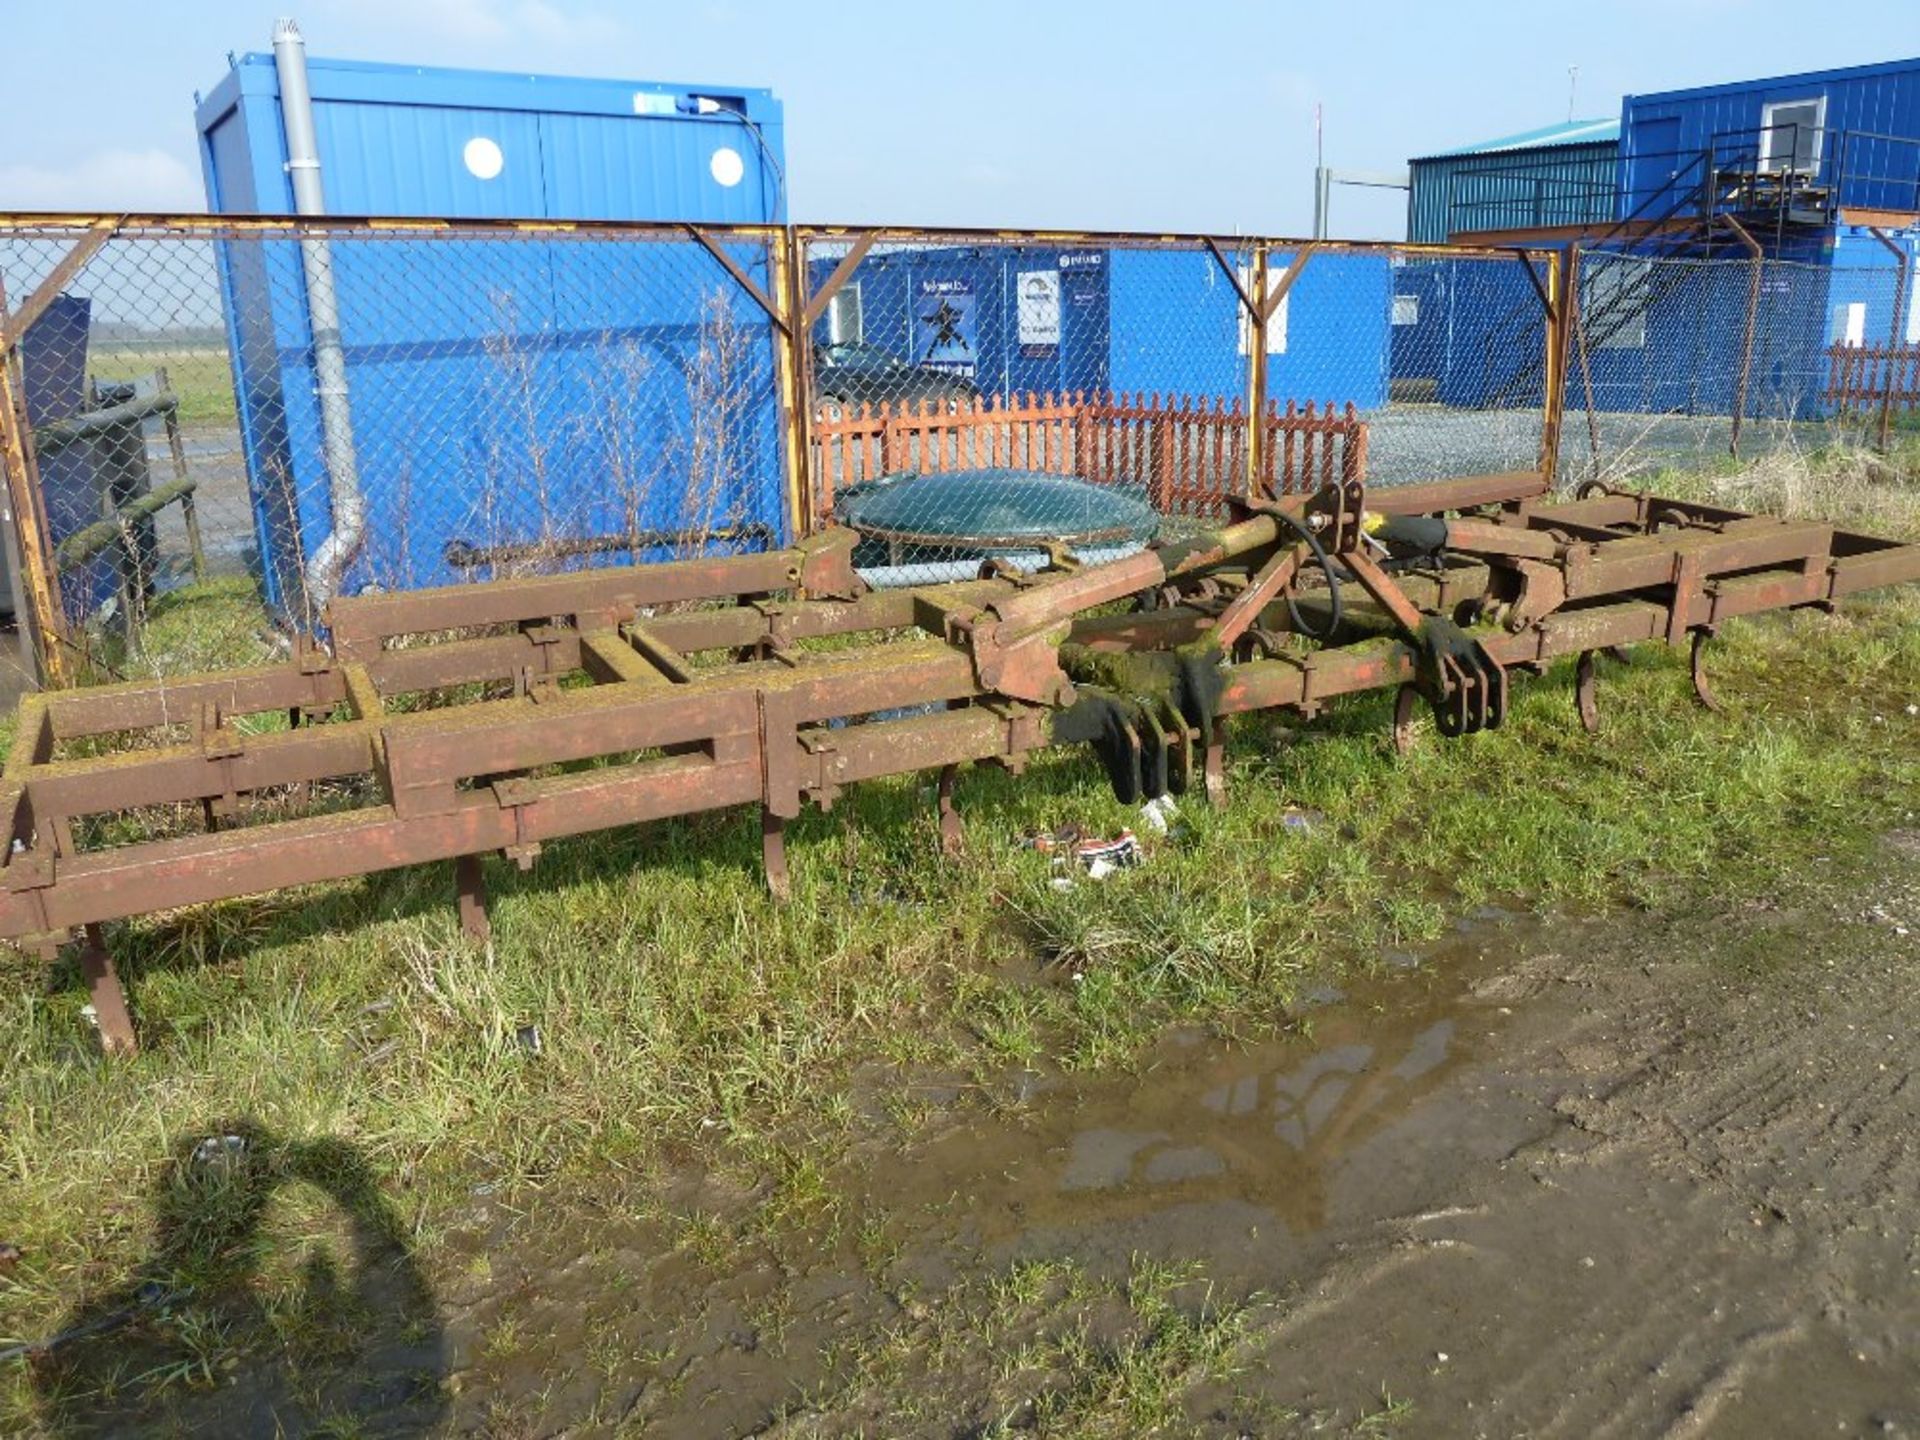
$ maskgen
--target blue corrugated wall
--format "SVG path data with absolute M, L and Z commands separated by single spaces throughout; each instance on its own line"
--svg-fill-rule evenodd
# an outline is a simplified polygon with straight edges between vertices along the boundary
M 1620 215 L 1632 214 L 1648 201 L 1647 215 L 1663 207 L 1653 196 L 1666 184 L 1676 165 L 1662 155 L 1679 150 L 1685 157 L 1714 147 L 1724 156 L 1743 146 L 1751 153 L 1767 104 L 1827 97 L 1825 127 L 1829 142 L 1822 157 L 1821 180 L 1838 186 L 1840 202 L 1851 206 L 1916 209 L 1916 161 L 1920 159 L 1920 145 L 1868 140 L 1868 134 L 1920 139 L 1920 59 L 1916 59 L 1726 84 L 1626 98 L 1623 107 Z M 1841 131 L 1858 137 L 1842 147 Z
M 1245 395 L 1247 356 L 1242 352 L 1241 304 L 1233 287 L 1210 254 L 1195 250 L 1112 250 L 1112 387 L 1120 391 L 1235 398 Z M 1268 398 L 1353 404 L 1367 410 L 1384 404 L 1387 398 L 1391 287 L 1388 257 L 1331 251 L 1314 255 L 1287 295 L 1286 352 L 1267 356 Z M 1294 256 L 1275 251 L 1268 260 L 1274 281 Z

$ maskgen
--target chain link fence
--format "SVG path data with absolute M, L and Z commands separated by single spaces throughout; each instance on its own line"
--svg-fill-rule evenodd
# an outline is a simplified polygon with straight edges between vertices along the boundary
M 85 253 L 86 232 L 60 227 L 0 231 L 0 279 L 14 304 L 55 278 L 60 288 L 23 332 L 16 366 L 61 615 L 96 669 L 171 667 L 174 656 L 141 654 L 147 614 L 158 598 L 189 583 L 226 581 L 259 601 L 251 629 L 315 630 L 330 595 L 505 578 L 610 562 L 646 561 L 778 546 L 792 534 L 776 374 L 783 348 L 766 302 L 776 262 L 774 233 L 624 232 L 375 228 L 286 223 L 179 231 L 128 226 Z
M 975 572 L 984 561 L 1036 567 L 1055 543 L 1098 555 L 1224 515 L 1231 497 L 1295 491 L 1350 473 L 1381 484 L 1538 467 L 1545 411 L 1547 339 L 1544 276 L 1508 254 L 1433 255 L 1396 246 L 1087 237 L 1068 239 L 876 231 L 808 237 L 801 248 L 811 358 L 809 504 L 813 516 L 850 525 L 865 537 L 858 559 L 876 583 L 914 583 Z M 1477 330 L 1472 353 L 1454 351 L 1454 336 L 1468 324 Z
M 328 597 L 776 547 L 833 520 L 861 531 L 860 564 L 873 584 L 920 583 L 1001 562 L 1030 569 L 1063 544 L 1093 559 L 1222 517 L 1232 497 L 1299 490 L 1351 473 L 1379 485 L 1539 466 L 1550 391 L 1547 257 L 1353 243 L 868 230 L 104 218 L 0 222 L 16 498 L 34 580 L 43 580 L 64 671 L 96 678 L 191 670 L 256 658 L 322 627 Z M 203 600 L 197 626 L 154 626 L 174 597 Z
M 1785 450 L 1809 453 L 1826 447 L 1880 445 L 1920 406 L 1920 323 L 1916 323 L 1911 282 L 1903 267 L 1844 267 L 1758 258 L 1704 260 L 1596 252 L 1579 257 L 1577 318 L 1572 336 L 1558 473 L 1563 480 L 1643 481 L 1664 471 L 1708 469 Z

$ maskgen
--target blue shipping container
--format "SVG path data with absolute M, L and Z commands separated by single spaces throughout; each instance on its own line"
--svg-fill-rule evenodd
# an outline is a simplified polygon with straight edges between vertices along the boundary
M 450 563 L 450 550 L 720 531 L 755 547 L 785 539 L 771 330 L 755 302 L 691 239 L 433 238 L 397 236 L 332 240 L 356 459 L 368 516 L 367 541 L 345 587 L 434 585 L 488 572 Z M 337 214 L 752 222 L 783 218 L 780 107 L 768 92 L 381 66 L 314 59 L 309 64 L 327 208 Z M 333 527 L 299 247 L 290 241 L 222 241 L 221 268 L 265 587 L 272 604 L 297 610 L 301 569 Z M 286 213 L 293 207 L 272 57 L 245 55 L 198 110 L 209 202 L 216 211 Z M 728 242 L 729 256 L 764 288 L 769 267 L 762 243 Z
M 697 221 L 709 223 L 785 222 L 782 104 L 766 89 L 541 76 L 314 59 L 307 61 L 328 208 L 341 215 Z M 206 163 L 209 206 L 218 213 L 292 214 L 293 202 L 273 56 L 253 53 L 241 56 L 195 112 Z

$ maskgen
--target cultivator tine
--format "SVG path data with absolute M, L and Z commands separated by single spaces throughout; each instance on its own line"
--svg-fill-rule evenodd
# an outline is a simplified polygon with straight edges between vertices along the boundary
M 1505 725 L 1510 700 L 1510 677 L 1507 669 L 1489 659 L 1488 677 L 1490 689 L 1487 728 L 1498 729 Z
M 474 944 L 484 946 L 492 940 L 488 897 L 480 855 L 464 854 L 455 858 L 454 871 L 458 914 L 463 935 Z
M 941 854 L 948 859 L 956 859 L 963 853 L 963 830 L 954 802 L 954 791 L 960 767 L 956 764 L 948 764 L 940 771 L 936 791 L 936 798 Z
M 1141 800 L 1151 800 L 1167 795 L 1170 791 L 1169 736 L 1153 705 L 1149 704 L 1138 708 L 1141 757 Z
M 1708 644 L 1714 633 L 1710 627 L 1701 627 L 1694 630 L 1690 650 L 1690 675 L 1694 696 L 1699 704 L 1712 713 L 1725 714 L 1724 707 L 1714 694 L 1706 673 L 1704 661 Z
M 1441 696 L 1434 704 L 1437 731 L 1445 738 L 1461 738 L 1472 729 L 1471 719 L 1473 711 L 1473 682 L 1463 668 L 1453 659 L 1445 658 L 1439 666 Z
M 131 1057 L 137 1053 L 138 1044 L 125 994 L 99 924 L 87 924 L 78 954 L 81 970 L 87 986 L 102 1049 L 109 1057 Z
M 1601 727 L 1600 713 L 1597 701 L 1596 668 L 1595 651 L 1582 649 L 1576 662 L 1574 686 L 1574 699 L 1577 714 L 1584 729 L 1588 734 L 1597 734 Z
M 773 812 L 771 808 L 763 806 L 761 812 L 761 828 L 763 869 L 768 890 L 775 901 L 783 904 L 791 900 L 791 885 L 786 852 L 785 833 L 786 820 Z
M 1181 795 L 1188 793 L 1192 786 L 1195 762 L 1194 733 L 1186 717 L 1179 712 L 1178 708 L 1169 703 L 1166 707 L 1166 716 L 1163 731 L 1167 745 L 1167 793 Z
M 1436 673 L 1438 698 L 1431 697 L 1439 733 L 1448 739 L 1498 728 L 1504 722 L 1509 684 L 1504 668 L 1492 660 L 1477 642 L 1471 642 L 1450 653 L 1439 654 Z

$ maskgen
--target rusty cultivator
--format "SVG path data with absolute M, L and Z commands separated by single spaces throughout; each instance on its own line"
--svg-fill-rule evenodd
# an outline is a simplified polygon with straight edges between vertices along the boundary
M 1234 506 L 1221 528 L 1089 567 L 1063 556 L 1034 576 L 988 563 L 976 581 L 869 592 L 852 570 L 853 534 L 831 529 L 777 553 L 584 572 L 340 600 L 330 610 L 331 645 L 267 667 L 29 696 L 3 779 L 11 843 L 0 879 L 0 937 L 50 949 L 77 935 L 105 1046 L 130 1050 L 134 1032 L 99 927 L 121 917 L 427 862 L 451 862 L 464 930 L 479 939 L 489 930 L 479 857 L 494 851 L 530 866 L 546 840 L 723 807 L 758 806 L 770 889 L 787 892 L 783 829 L 808 801 L 828 807 L 847 785 L 873 777 L 935 769 L 942 845 L 958 845 L 953 781 L 966 761 L 1014 767 L 1049 743 L 1089 742 L 1124 801 L 1195 787 L 1220 800 L 1224 723 L 1242 712 L 1283 708 L 1309 717 L 1334 696 L 1396 686 L 1395 740 L 1404 748 L 1421 705 L 1449 737 L 1500 725 L 1512 676 L 1575 655 L 1578 715 L 1597 726 L 1593 655 L 1644 641 L 1691 642 L 1697 694 L 1711 703 L 1699 660 L 1705 640 L 1738 615 L 1834 602 L 1858 590 L 1920 578 L 1920 550 L 1830 528 L 1590 486 L 1572 500 L 1553 500 L 1539 475 L 1515 474 L 1368 491 L 1353 477 L 1304 494 Z

